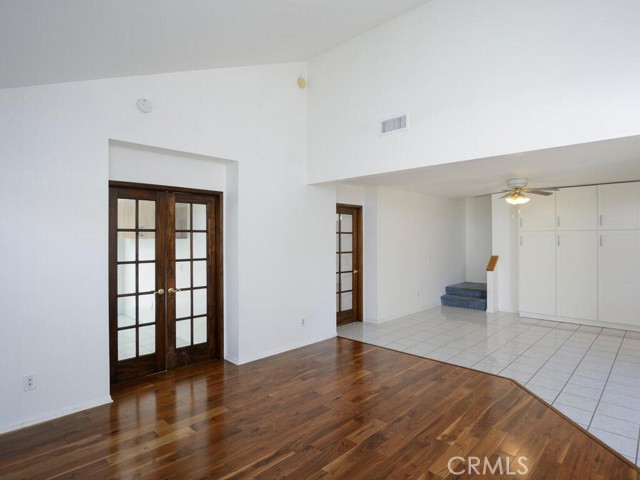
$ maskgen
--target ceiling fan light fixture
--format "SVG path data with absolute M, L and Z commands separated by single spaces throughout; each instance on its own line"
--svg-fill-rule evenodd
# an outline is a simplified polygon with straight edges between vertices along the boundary
M 530 198 L 519 192 L 514 192 L 513 194 L 506 197 L 505 200 L 508 203 L 512 205 L 519 205 L 528 203 L 530 200 Z

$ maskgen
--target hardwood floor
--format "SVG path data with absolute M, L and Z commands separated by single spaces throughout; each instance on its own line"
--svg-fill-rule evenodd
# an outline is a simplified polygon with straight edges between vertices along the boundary
M 114 389 L 115 403 L 0 436 L 0 478 L 136 478 L 377 479 L 512 478 L 543 479 L 640 479 L 638 470 L 511 381 L 494 376 L 344 339 L 334 339 L 241 366 L 218 361 L 161 374 Z M 528 474 L 502 475 L 450 474 L 447 462 L 453 456 L 488 458 L 491 465 L 511 460 L 511 471 L 522 470 L 517 458 L 525 456 Z M 455 472 L 470 467 L 459 459 L 450 464 Z

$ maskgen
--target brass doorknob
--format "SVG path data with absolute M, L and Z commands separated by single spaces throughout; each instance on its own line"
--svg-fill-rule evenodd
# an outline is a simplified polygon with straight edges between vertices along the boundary
M 160 288 L 162 289 L 157 290 L 159 291 L 153 292 L 157 295 L 161 296 L 165 294 L 165 293 L 164 289 Z
M 181 289 L 179 289 L 169 288 L 168 291 L 169 293 L 174 294 L 181 291 Z

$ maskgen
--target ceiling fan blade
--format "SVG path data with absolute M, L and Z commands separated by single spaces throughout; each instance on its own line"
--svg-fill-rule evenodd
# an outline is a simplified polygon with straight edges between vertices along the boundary
M 500 197 L 500 199 L 506 198 L 512 195 L 511 191 L 510 193 L 508 193 Z
M 539 195 L 548 196 L 553 194 L 553 192 L 542 190 L 534 189 L 530 189 L 532 190 L 527 190 L 526 194 L 527 193 L 529 193 Z
M 479 195 L 475 195 L 474 198 L 476 198 L 490 196 L 501 193 L 507 192 L 506 189 L 505 191 L 497 192 L 492 192 L 485 194 Z
M 545 188 L 540 187 L 542 188 L 526 188 L 522 190 L 527 191 L 559 191 L 559 188 L 549 188 L 543 187 Z

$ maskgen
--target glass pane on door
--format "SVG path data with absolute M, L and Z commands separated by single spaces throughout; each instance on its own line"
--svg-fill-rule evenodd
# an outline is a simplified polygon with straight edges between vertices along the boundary
M 175 240 L 176 244 L 175 267 L 176 295 L 175 348 L 183 348 L 206 342 L 207 338 L 207 321 L 208 310 L 207 303 L 208 269 L 210 260 L 208 257 L 207 246 L 209 239 L 207 229 L 207 204 L 176 202 L 175 207 L 176 220 L 175 225 Z
M 337 312 L 342 312 L 352 310 L 353 270 L 353 215 L 341 213 L 337 214 L 336 231 L 336 263 L 337 303 L 336 308 Z
M 207 321 L 206 317 L 196 317 L 193 322 L 193 343 L 198 344 L 205 343 L 207 340 L 206 333 L 207 335 Z
M 119 361 L 126 360 L 154 353 L 156 349 L 155 338 L 156 306 L 156 243 L 155 216 L 156 202 L 148 200 L 128 199 L 119 198 L 117 206 L 116 259 L 117 285 L 116 291 L 117 297 L 117 356 Z

